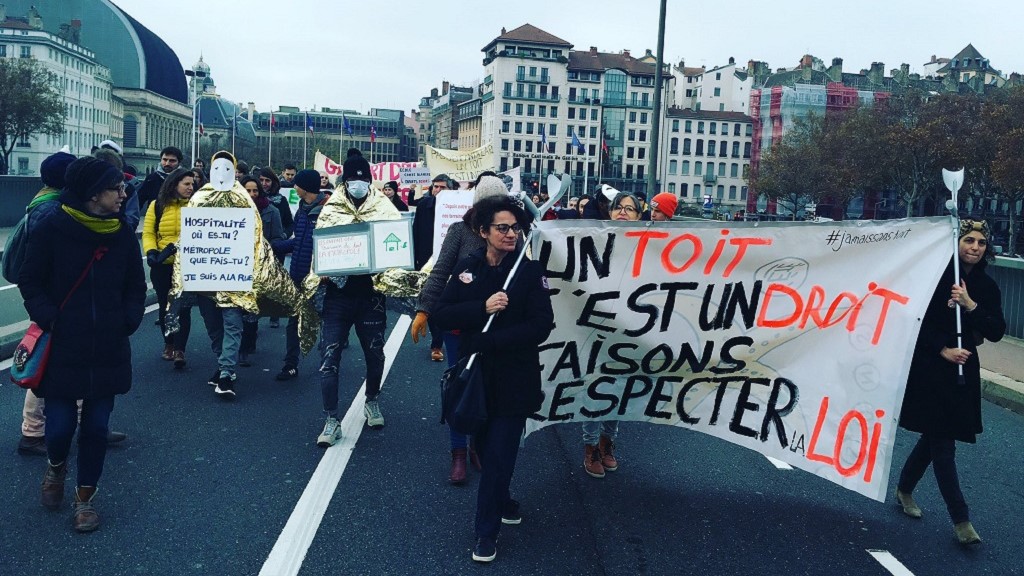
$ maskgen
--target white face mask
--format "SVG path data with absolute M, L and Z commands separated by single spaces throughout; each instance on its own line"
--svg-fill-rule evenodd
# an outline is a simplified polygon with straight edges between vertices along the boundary
M 361 199 L 366 197 L 370 189 L 370 185 L 368 182 L 357 180 L 347 181 L 347 189 L 349 194 L 355 199 Z
M 231 161 L 225 158 L 218 158 L 212 161 L 210 172 L 210 182 L 215 190 L 220 191 L 230 191 L 234 185 L 235 179 L 235 169 Z

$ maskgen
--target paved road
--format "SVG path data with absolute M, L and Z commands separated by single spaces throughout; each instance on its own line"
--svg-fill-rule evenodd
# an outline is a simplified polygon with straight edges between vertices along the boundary
M 426 361 L 427 350 L 404 339 L 381 396 L 388 427 L 361 431 L 336 489 L 314 490 L 327 504 L 320 523 L 305 518 L 297 524 L 315 535 L 306 555 L 286 561 L 305 576 L 334 574 L 417 575 L 448 574 L 570 575 L 753 574 L 935 575 L 1024 573 L 1019 544 L 1024 531 L 1021 445 L 1024 417 L 985 403 L 986 432 L 976 446 L 961 445 L 959 458 L 965 490 L 984 544 L 973 551 L 959 549 L 932 477 L 927 477 L 916 494 L 926 518 L 917 522 L 898 513 L 891 502 L 882 505 L 798 470 L 780 470 L 757 454 L 704 435 L 667 427 L 625 422 L 620 440 L 621 470 L 599 481 L 583 474 L 579 430 L 575 425 L 552 426 L 526 439 L 512 489 L 523 505 L 523 524 L 502 529 L 497 561 L 484 568 L 469 560 L 477 476 L 464 488 L 447 485 L 447 433 L 438 423 L 437 381 L 442 365 Z M 112 423 L 132 436 L 124 446 L 111 449 L 97 502 L 105 524 L 96 534 L 76 535 L 70 529 L 70 511 L 48 512 L 37 503 L 44 460 L 15 454 L 23 391 L 8 384 L 0 386 L 1 486 L 7 502 L 0 509 L 0 575 L 72 574 L 89 575 L 243 575 L 260 573 L 325 453 L 314 444 L 322 423 L 314 358 L 302 362 L 300 379 L 283 384 L 273 381 L 284 332 L 261 326 L 262 362 L 242 371 L 237 401 L 220 402 L 205 381 L 215 365 L 197 314 L 186 371 L 178 373 L 158 358 L 160 343 L 149 315 L 134 340 L 136 384 L 131 394 L 119 398 Z M 354 398 L 364 368 L 357 354 L 345 353 L 342 398 Z M 867 551 L 885 550 L 909 571 L 890 572 Z M 901 431 L 895 461 L 902 462 L 914 438 Z

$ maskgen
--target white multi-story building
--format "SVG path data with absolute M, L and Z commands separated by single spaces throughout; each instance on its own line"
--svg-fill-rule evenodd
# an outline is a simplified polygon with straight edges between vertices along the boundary
M 601 181 L 625 191 L 644 192 L 654 110 L 653 106 L 655 67 L 631 56 L 629 52 L 605 53 L 592 46 L 588 51 L 572 51 L 573 44 L 528 24 L 510 31 L 505 30 L 483 48 L 485 73 L 482 91 L 482 145 L 493 144 L 494 163 L 500 172 L 520 165 L 525 186 L 532 186 L 554 171 L 572 175 L 576 195 Z M 673 84 L 671 75 L 665 74 L 665 97 L 670 97 Z M 574 135 L 581 146 L 573 144 Z
M 96 54 L 76 42 L 80 23 L 73 22 L 62 27 L 61 35 L 44 32 L 39 14 L 31 10 L 27 18 L 0 17 L 0 58 L 33 59 L 54 76 L 58 90 L 62 91 L 65 107 L 64 132 L 63 136 L 31 135 L 18 141 L 11 157 L 9 174 L 38 175 L 41 161 L 67 144 L 75 155 L 88 154 L 92 146 L 114 135 L 114 117 L 112 113 L 112 87 L 110 70 L 96 62 Z
M 748 192 L 747 181 L 750 165 L 753 129 L 753 119 L 739 112 L 722 112 L 673 108 L 667 111 L 665 130 L 667 141 L 664 187 L 668 192 L 677 194 L 681 203 L 705 203 L 710 198 L 712 205 L 721 212 L 732 212 L 745 209 Z

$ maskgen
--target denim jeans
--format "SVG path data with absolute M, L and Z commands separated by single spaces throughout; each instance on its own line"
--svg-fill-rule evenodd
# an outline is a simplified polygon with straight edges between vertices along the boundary
M 489 418 L 484 431 L 476 436 L 476 448 L 481 462 L 482 470 L 479 482 L 475 526 L 475 531 L 478 538 L 497 538 L 501 525 L 501 516 L 511 501 L 510 488 L 526 418 L 521 416 Z
M 97 399 L 85 399 L 82 404 L 81 421 L 79 422 L 78 405 L 76 399 L 56 398 L 46 398 L 44 413 L 46 417 L 45 438 L 49 462 L 53 464 L 59 464 L 66 461 L 76 429 L 80 426 L 78 443 L 77 486 L 96 486 L 102 473 L 107 449 L 107 436 L 109 419 L 114 406 L 114 396 Z
M 319 371 L 324 412 L 330 417 L 337 417 L 339 397 L 339 368 L 342 350 L 341 342 L 347 340 L 350 329 L 354 326 L 363 352 L 366 366 L 366 381 L 365 396 L 367 400 L 375 399 L 379 393 L 383 376 L 385 358 L 384 351 L 386 320 L 385 297 L 379 293 L 367 298 L 360 298 L 343 295 L 333 285 L 329 285 L 324 301 L 320 342 L 321 364 Z
M 460 357 L 459 352 L 459 336 L 450 332 L 443 332 L 443 339 L 446 356 L 446 360 L 449 368 L 458 363 Z M 468 444 L 468 436 L 454 431 L 449 426 L 450 440 L 450 446 L 452 450 L 466 448 Z
M 218 367 L 221 372 L 234 373 L 237 365 L 243 327 L 243 310 L 237 307 L 219 308 L 212 299 L 205 297 L 200 297 L 197 302 L 209 335 L 213 352 L 218 356 Z
M 440 349 L 445 341 L 444 338 L 445 332 L 437 328 L 434 322 L 428 319 L 427 323 L 431 339 L 430 346 L 431 349 Z
M 954 524 L 969 521 L 969 509 L 960 488 L 955 458 L 955 440 L 946 438 L 938 438 L 923 433 L 906 460 L 897 485 L 899 490 L 906 494 L 910 494 L 924 475 L 929 465 L 933 466 L 934 474 L 941 494 L 946 504 L 948 512 Z
M 619 422 L 615 420 L 605 420 L 603 421 L 587 421 L 582 424 L 583 434 L 583 443 L 586 445 L 595 445 L 598 443 L 600 436 L 608 436 L 610 440 L 614 441 L 617 435 Z

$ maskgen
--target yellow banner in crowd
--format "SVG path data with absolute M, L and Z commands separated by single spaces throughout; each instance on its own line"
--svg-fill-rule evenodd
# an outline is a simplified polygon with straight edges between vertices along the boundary
M 495 170 L 493 150 L 493 144 L 488 144 L 471 151 L 463 151 L 434 148 L 430 146 L 425 146 L 426 163 L 432 177 L 441 174 L 447 174 L 452 179 L 462 181 L 473 181 L 479 173 L 488 170 Z

